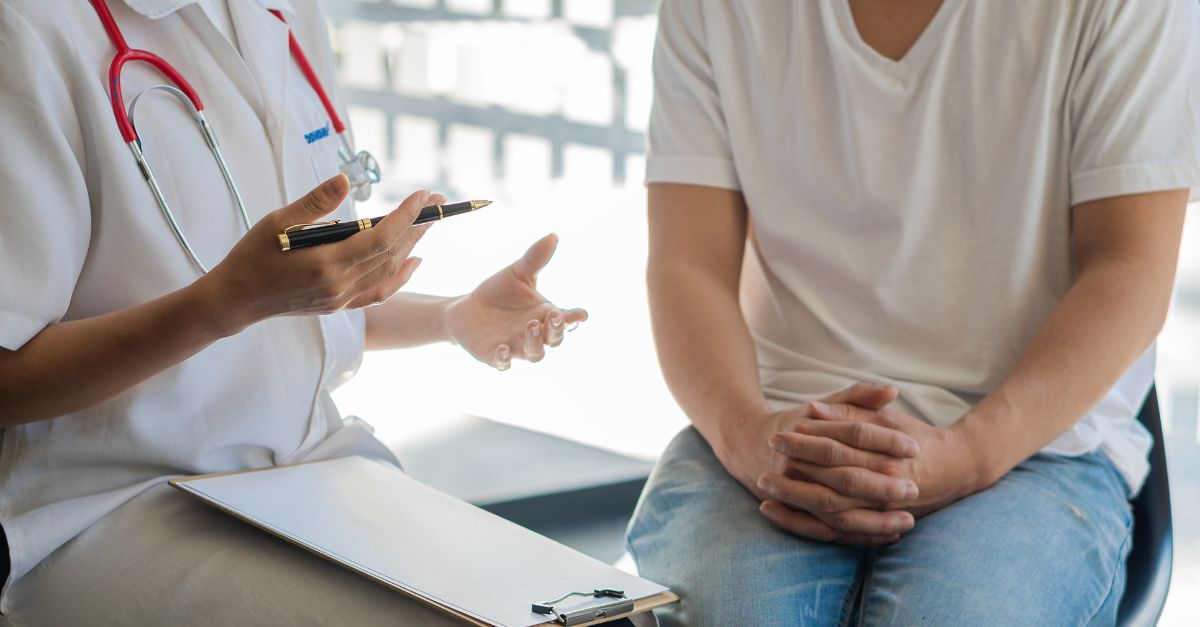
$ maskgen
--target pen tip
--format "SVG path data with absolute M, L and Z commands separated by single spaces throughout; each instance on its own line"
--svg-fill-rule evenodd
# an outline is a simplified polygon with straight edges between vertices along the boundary
M 474 210 L 485 207 L 493 203 L 491 200 L 473 200 L 469 202 L 471 202 L 472 210 Z

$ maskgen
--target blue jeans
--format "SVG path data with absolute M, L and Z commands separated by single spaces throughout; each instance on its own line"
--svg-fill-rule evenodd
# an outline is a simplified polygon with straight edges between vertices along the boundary
M 1132 516 L 1123 479 L 1101 452 L 1075 457 L 1038 454 L 1017 467 L 992 487 L 924 517 L 896 543 L 873 550 L 814 541 L 781 532 L 757 511 L 758 501 L 724 470 L 703 438 L 690 427 L 673 439 L 651 476 L 629 527 L 628 543 L 642 576 L 672 587 L 683 600 L 657 613 L 663 627 L 713 625 L 1114 625 L 1124 585 L 1125 560 L 1131 546 Z

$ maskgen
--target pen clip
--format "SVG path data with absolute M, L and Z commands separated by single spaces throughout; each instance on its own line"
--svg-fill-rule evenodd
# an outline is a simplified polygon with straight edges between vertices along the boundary
M 288 233 L 292 231 L 309 227 L 332 225 L 340 223 L 340 220 L 334 218 L 334 220 L 322 222 L 300 224 L 289 226 L 284 229 L 284 233 Z

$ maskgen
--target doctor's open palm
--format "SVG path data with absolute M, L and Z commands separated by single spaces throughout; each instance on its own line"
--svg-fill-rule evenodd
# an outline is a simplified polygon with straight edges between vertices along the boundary
M 550 234 L 535 242 L 520 259 L 488 278 L 469 294 L 453 301 L 446 307 L 445 320 L 447 334 L 477 359 L 501 370 L 506 369 L 514 358 L 537 362 L 543 358 L 546 346 L 558 346 L 563 340 L 563 332 L 587 319 L 587 312 L 581 309 L 561 310 L 537 291 L 537 274 L 548 264 L 558 243 L 557 235 Z

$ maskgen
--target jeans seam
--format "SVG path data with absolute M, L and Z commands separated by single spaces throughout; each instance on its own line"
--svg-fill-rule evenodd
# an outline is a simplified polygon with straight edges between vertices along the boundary
M 850 627 L 850 620 L 854 613 L 853 609 L 855 601 L 859 599 L 859 593 L 863 585 L 868 566 L 868 561 L 871 559 L 872 553 L 869 549 L 865 549 L 862 557 L 859 561 L 852 584 L 846 593 L 843 601 L 838 624 L 841 627 Z
M 865 570 L 862 578 L 862 582 L 860 592 L 858 596 L 858 604 L 859 610 L 857 616 L 857 625 L 854 627 L 861 627 L 866 624 L 867 602 L 867 598 L 872 584 L 875 571 L 874 565 L 875 559 L 876 549 L 873 547 L 867 549 L 864 559 L 863 567 Z
M 1111 575 L 1107 594 L 1101 597 L 1097 606 L 1091 613 L 1086 625 L 1093 625 L 1100 611 L 1114 592 L 1115 585 L 1122 568 L 1126 568 L 1128 555 L 1125 548 L 1131 543 L 1133 535 L 1132 530 L 1133 524 L 1132 520 L 1127 526 L 1125 538 L 1118 550 L 1118 559 L 1116 565 Z M 1121 591 L 1123 596 L 1124 590 Z

